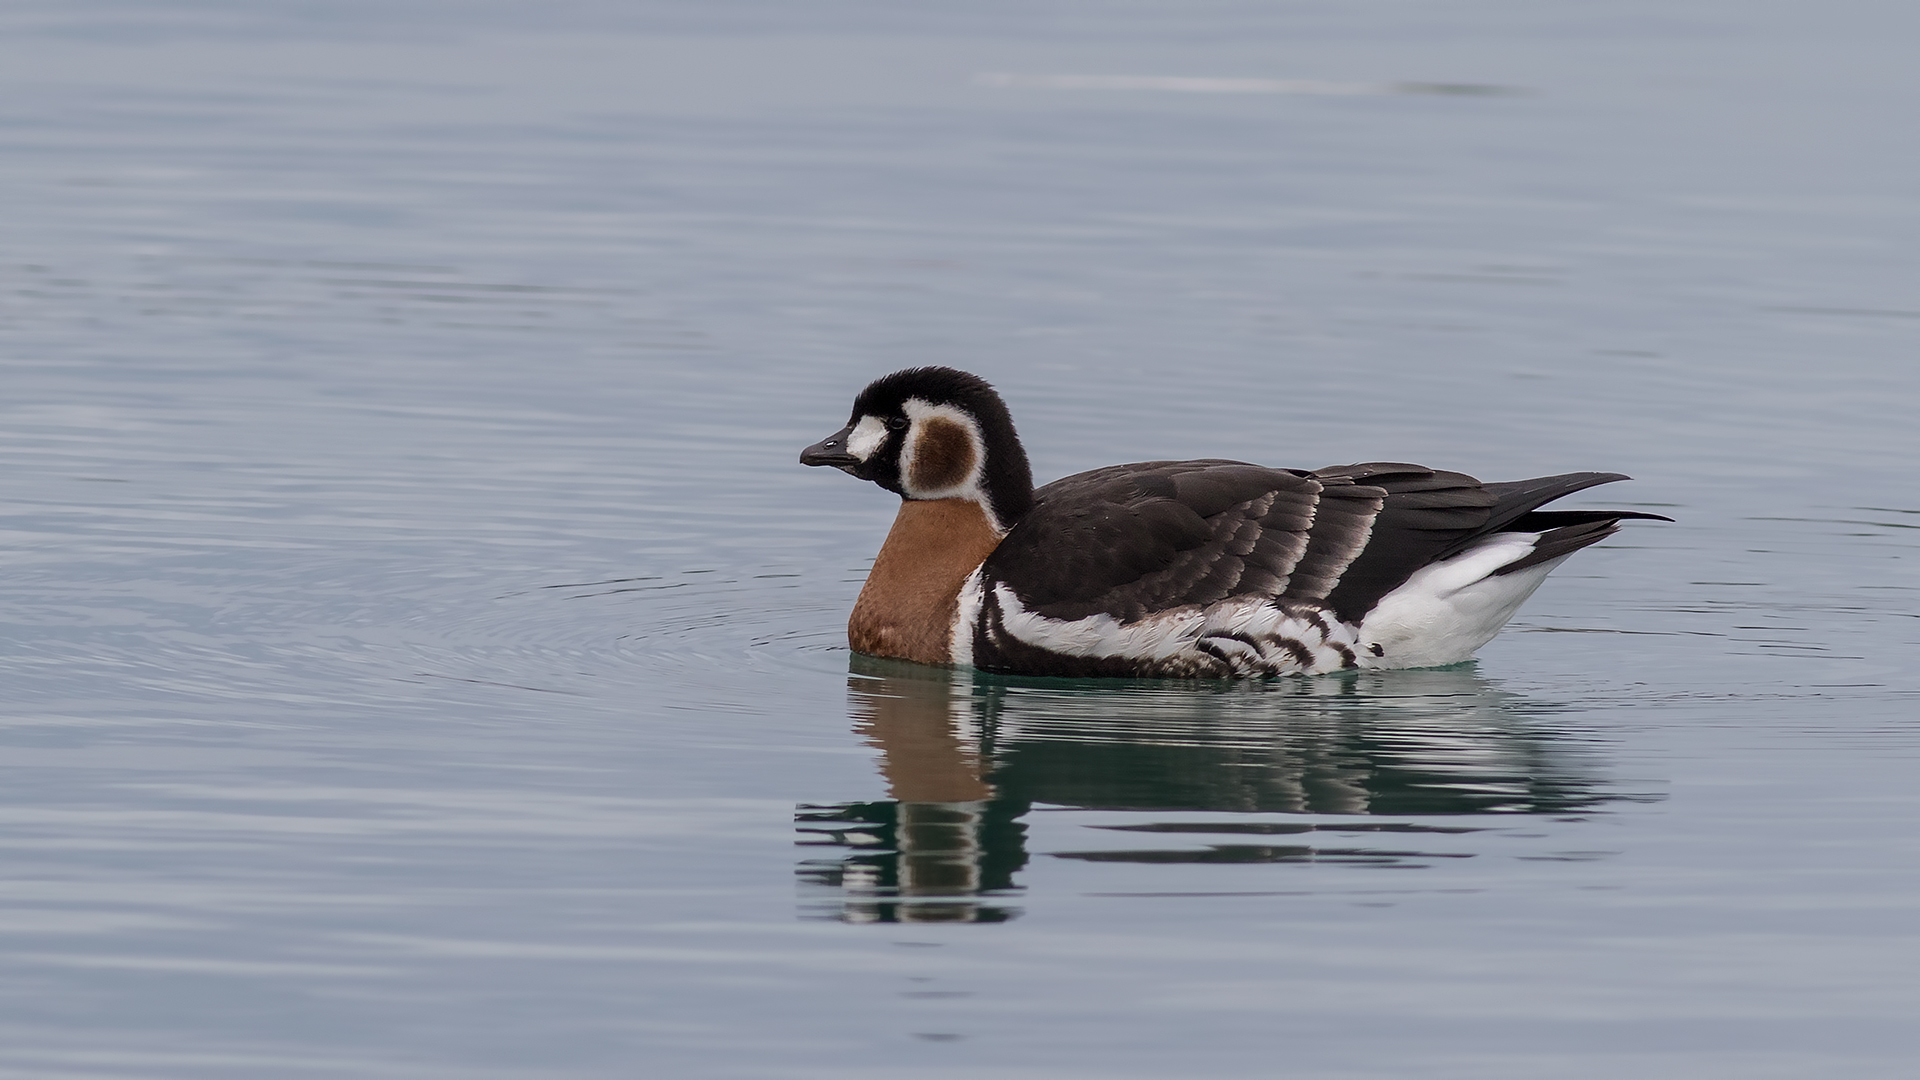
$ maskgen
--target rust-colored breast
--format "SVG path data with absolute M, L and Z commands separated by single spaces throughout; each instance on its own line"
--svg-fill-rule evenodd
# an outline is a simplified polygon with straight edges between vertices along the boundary
M 951 633 L 960 587 L 1000 542 L 980 505 L 969 500 L 904 501 L 854 608 L 848 627 L 850 645 L 856 652 L 926 663 L 951 663 Z

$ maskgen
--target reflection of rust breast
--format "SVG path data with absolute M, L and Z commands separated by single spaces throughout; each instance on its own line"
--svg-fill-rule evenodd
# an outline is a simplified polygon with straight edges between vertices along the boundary
M 882 754 L 879 764 L 893 799 L 913 803 L 967 802 L 992 798 L 994 791 L 982 778 L 983 768 L 977 748 L 962 738 L 955 727 L 965 699 L 954 697 L 954 685 L 944 677 L 881 677 L 853 676 L 848 681 L 857 731 Z
M 913 491 L 932 493 L 957 486 L 968 478 L 974 463 L 974 450 L 968 432 L 958 423 L 942 417 L 934 416 L 922 420 L 915 436 L 908 480 Z
M 959 591 L 968 576 L 1000 542 L 981 506 L 971 500 L 904 501 L 855 605 L 848 627 L 851 648 L 860 653 L 937 664 L 951 663 L 951 635 Z

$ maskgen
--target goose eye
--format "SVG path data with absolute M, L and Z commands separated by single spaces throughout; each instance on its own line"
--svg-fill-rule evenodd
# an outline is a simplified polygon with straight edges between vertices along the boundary
M 909 425 L 909 421 L 903 417 L 892 417 L 887 420 L 886 424 L 888 428 L 896 432 L 905 430 Z

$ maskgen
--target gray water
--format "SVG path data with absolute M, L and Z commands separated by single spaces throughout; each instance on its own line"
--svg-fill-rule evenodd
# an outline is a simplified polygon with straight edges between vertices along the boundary
M 0 17 L 0 1075 L 27 1077 L 1373 1078 L 1910 1077 L 1920 1066 L 1920 673 L 1920 493 L 1914 482 L 1920 244 L 1920 10 L 1907 3 L 1575 2 L 787 4 L 21 0 Z M 1573 502 L 1665 512 L 1567 564 L 1471 666 L 1230 686 L 997 679 L 853 659 L 843 619 L 893 511 L 885 493 L 794 461 L 874 375 L 923 362 L 975 369 L 1003 388 L 1042 479 L 1127 459 L 1224 455 L 1286 466 L 1408 459 L 1497 479 L 1597 468 L 1637 477 Z

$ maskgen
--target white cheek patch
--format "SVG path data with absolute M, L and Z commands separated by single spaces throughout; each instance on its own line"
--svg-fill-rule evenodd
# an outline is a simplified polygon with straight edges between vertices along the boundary
M 862 417 L 850 433 L 846 441 L 846 451 L 863 462 L 869 460 L 885 441 L 888 431 L 884 421 L 877 417 L 869 415 Z
M 969 414 L 953 406 L 932 404 L 917 398 L 910 398 L 904 404 L 904 410 L 915 426 L 903 449 L 900 469 L 903 480 L 915 476 L 915 453 L 919 443 L 918 437 L 927 421 L 935 420 L 946 421 L 964 432 L 970 446 L 969 463 L 966 474 L 952 483 L 934 490 L 913 489 L 908 492 L 913 498 L 928 499 L 961 498 L 986 503 L 980 486 L 986 451 L 977 423 Z

